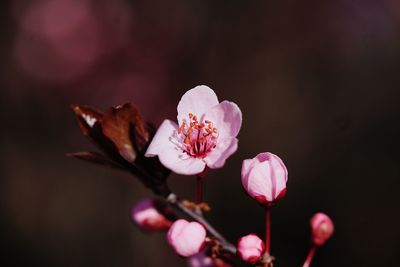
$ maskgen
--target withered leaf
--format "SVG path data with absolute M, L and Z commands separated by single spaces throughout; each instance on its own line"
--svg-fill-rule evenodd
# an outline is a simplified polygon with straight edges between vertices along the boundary
M 90 129 L 94 128 L 95 124 L 100 123 L 102 117 L 103 117 L 102 113 L 99 112 L 91 108 L 86 106 L 82 106 L 74 104 L 71 104 L 71 107 L 75 114 L 78 120 L 79 125 L 84 135 L 86 135 L 86 136 L 90 134 Z
M 103 117 L 103 114 L 90 107 L 77 105 L 70 105 L 75 114 L 79 125 L 84 135 L 92 141 L 106 154 L 113 160 L 118 162 L 121 157 L 115 144 L 104 135 L 102 130 L 101 121 Z
M 66 155 L 70 157 L 74 157 L 82 160 L 101 165 L 103 165 L 118 169 L 123 169 L 123 167 L 117 163 L 111 160 L 107 157 L 99 153 L 95 152 L 84 151 L 82 152 L 67 153 Z
M 134 129 L 131 129 L 131 136 L 133 137 L 135 148 L 136 146 L 137 152 L 138 151 L 142 152 L 144 148 L 146 148 L 150 141 L 150 131 L 152 131 L 152 129 L 150 125 L 144 121 L 137 109 L 135 107 L 131 106 L 132 111 L 133 115 L 131 119 L 131 125 Z
M 130 104 L 125 104 L 120 106 L 110 108 L 103 114 L 87 106 L 71 105 L 83 134 L 92 141 L 103 151 L 104 155 L 91 152 L 81 152 L 68 154 L 70 156 L 91 162 L 116 168 L 123 169 L 135 175 L 142 181 L 144 185 L 153 190 L 156 194 L 163 195 L 168 195 L 170 191 L 165 181 L 171 171 L 164 167 L 157 158 L 145 158 L 144 152 L 148 145 L 156 130 L 152 125 L 144 121 L 135 107 Z
M 104 115 L 101 121 L 102 130 L 104 135 L 108 138 L 114 143 L 122 157 L 129 162 L 133 163 L 136 158 L 136 152 L 131 141 L 130 130 L 130 123 L 136 115 L 137 110 L 133 108 L 130 104 L 125 104 L 125 105 L 114 107 L 109 108 Z

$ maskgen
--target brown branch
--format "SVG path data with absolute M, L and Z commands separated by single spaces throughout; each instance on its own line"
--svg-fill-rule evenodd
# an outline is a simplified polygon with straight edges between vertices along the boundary
M 181 212 L 200 223 L 204 226 L 209 234 L 218 241 L 222 251 L 225 252 L 232 254 L 234 256 L 236 256 L 236 247 L 232 244 L 213 227 L 203 216 L 187 208 L 177 196 L 173 193 L 171 193 L 166 199 L 167 202 Z

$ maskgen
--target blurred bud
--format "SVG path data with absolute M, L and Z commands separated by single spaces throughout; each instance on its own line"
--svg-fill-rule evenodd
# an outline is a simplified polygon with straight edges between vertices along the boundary
M 310 223 L 312 231 L 312 240 L 316 246 L 322 246 L 332 235 L 334 231 L 334 226 L 332 221 L 326 214 L 322 213 L 317 213 L 311 218 Z
M 144 154 L 155 132 L 154 128 L 148 123 L 144 121 L 139 112 L 134 106 L 129 103 L 115 107 L 110 107 L 104 114 L 89 107 L 76 105 L 71 105 L 83 134 L 96 144 L 104 153 L 104 157 L 100 154 L 91 152 L 82 152 L 67 154 L 78 158 L 98 164 L 111 166 L 129 171 L 138 177 L 143 183 L 157 194 L 166 195 L 170 193 L 165 184 L 165 181 L 170 172 L 155 158 L 145 158 Z
M 287 169 L 281 159 L 277 156 L 268 152 L 258 154 L 255 158 L 244 160 L 242 166 L 242 184 L 249 195 L 263 205 L 272 205 L 277 200 L 283 197 L 286 192 L 286 185 L 288 177 Z
M 208 252 L 204 249 L 203 251 L 192 256 L 188 259 L 188 266 L 191 267 L 231 267 L 231 265 L 230 265 L 221 259 L 219 258 L 210 256 Z
M 243 261 L 251 263 L 255 263 L 261 260 L 261 257 L 265 247 L 263 242 L 259 237 L 254 234 L 250 234 L 248 235 L 240 238 L 238 242 L 237 249 L 237 251 L 239 255 Z
M 206 232 L 205 228 L 200 224 L 196 222 L 189 222 L 185 220 L 181 219 L 174 222 L 170 228 L 167 235 L 168 243 L 174 248 L 175 252 L 181 256 L 186 257 L 192 256 L 200 252 L 204 245 L 205 244 Z
M 146 199 L 141 201 L 134 206 L 131 211 L 131 217 L 133 221 L 141 230 L 149 232 L 157 231 L 168 230 L 172 224 L 172 216 L 167 209 L 166 205 L 163 202 L 152 199 Z

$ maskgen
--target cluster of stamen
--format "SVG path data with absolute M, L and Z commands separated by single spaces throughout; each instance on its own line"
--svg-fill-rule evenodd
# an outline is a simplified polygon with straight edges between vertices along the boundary
M 218 137 L 218 130 L 214 127 L 212 121 L 206 120 L 203 122 L 199 122 L 197 117 L 191 113 L 189 113 L 189 122 L 183 121 L 178 130 L 178 134 L 183 151 L 187 153 L 189 156 L 196 157 L 204 158 L 211 150 L 215 148 L 216 144 L 216 140 Z

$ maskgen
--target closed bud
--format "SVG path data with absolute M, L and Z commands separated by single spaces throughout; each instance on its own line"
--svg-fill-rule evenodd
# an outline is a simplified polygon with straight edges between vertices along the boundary
M 249 195 L 263 205 L 271 205 L 275 203 L 275 201 L 283 197 L 286 192 L 286 185 L 288 177 L 288 172 L 282 160 L 277 156 L 268 152 L 258 154 L 255 158 L 244 160 L 242 166 L 242 184 Z
M 265 247 L 263 242 L 257 235 L 253 234 L 248 235 L 240 238 L 238 242 L 237 249 L 239 255 L 243 261 L 251 263 L 255 263 L 259 261 L 260 261 L 263 252 Z
M 206 250 L 204 250 L 201 252 L 196 254 L 188 259 L 188 266 L 191 267 L 231 267 L 231 265 L 230 265 L 221 259 L 216 257 L 209 256 Z
M 172 222 L 168 217 L 168 211 L 163 203 L 159 201 L 151 199 L 145 199 L 140 202 L 133 207 L 131 211 L 131 218 L 134 223 L 142 230 L 148 232 L 159 231 L 164 230 L 168 230 L 172 224 Z
M 334 231 L 334 226 L 332 221 L 326 214 L 322 213 L 317 213 L 311 218 L 310 223 L 312 231 L 312 240 L 316 246 L 322 246 L 332 235 Z
M 170 228 L 167 235 L 168 242 L 173 248 L 178 255 L 185 257 L 189 257 L 199 253 L 204 246 L 205 242 L 206 235 L 206 231 L 204 227 L 200 224 L 196 222 L 189 222 L 185 220 L 181 219 L 174 222 Z

